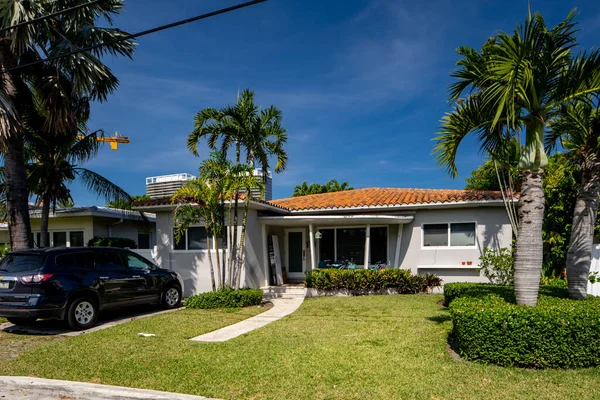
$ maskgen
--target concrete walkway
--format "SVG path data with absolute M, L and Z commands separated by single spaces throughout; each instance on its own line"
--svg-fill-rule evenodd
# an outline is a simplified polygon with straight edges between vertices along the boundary
M 210 400 L 205 397 L 130 388 L 77 382 L 26 377 L 16 377 L 0 376 L 0 398 L 4 399 L 19 400 L 98 400 L 102 399 L 111 400 Z
M 263 313 L 230 326 L 192 338 L 191 341 L 208 342 L 223 342 L 229 340 L 267 325 L 284 317 L 292 313 L 298 309 L 304 300 L 304 297 L 296 298 L 276 298 L 271 300 L 273 307 L 269 310 Z

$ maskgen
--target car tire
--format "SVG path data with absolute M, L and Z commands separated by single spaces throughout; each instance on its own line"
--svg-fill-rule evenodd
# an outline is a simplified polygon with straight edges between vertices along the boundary
M 172 309 L 177 308 L 181 305 L 182 297 L 182 292 L 180 287 L 176 285 L 170 285 L 166 287 L 166 288 L 162 296 L 162 306 L 167 309 Z
M 8 317 L 10 318 L 6 318 L 9 322 L 13 324 L 18 326 L 27 325 L 31 325 L 35 323 L 37 319 L 38 318 L 24 318 L 12 317 Z
M 97 320 L 99 309 L 97 303 L 94 299 L 87 297 L 80 297 L 71 302 L 68 308 L 66 321 L 69 328 L 73 330 L 79 330 L 77 331 L 88 329 L 94 326 Z

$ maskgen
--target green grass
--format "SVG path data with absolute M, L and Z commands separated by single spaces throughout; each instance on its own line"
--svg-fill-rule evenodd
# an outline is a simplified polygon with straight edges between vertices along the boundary
M 0 317 L 0 324 L 7 322 L 8 321 L 4 318 Z
M 451 326 L 447 309 L 436 304 L 443 298 L 438 295 L 394 295 L 311 299 L 307 300 L 298 311 L 282 320 L 226 343 L 194 343 L 186 339 L 255 314 L 260 310 L 253 308 L 228 313 L 204 310 L 188 310 L 140 320 L 95 333 L 44 344 L 11 361 L 0 364 L 0 375 L 27 375 L 165 390 L 223 398 L 280 399 L 480 399 L 561 399 L 568 398 L 587 399 L 600 398 L 600 369 L 570 370 L 522 370 L 455 361 L 446 351 L 447 336 Z M 138 338 L 137 332 L 156 333 L 156 338 Z

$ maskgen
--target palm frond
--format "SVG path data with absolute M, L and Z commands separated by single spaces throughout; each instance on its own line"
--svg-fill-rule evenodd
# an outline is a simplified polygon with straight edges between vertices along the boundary
M 84 168 L 74 168 L 75 173 L 77 174 L 83 185 L 86 189 L 94 193 L 99 197 L 107 201 L 112 201 L 123 200 L 130 201 L 132 200 L 129 194 L 120 187 L 97 173 Z

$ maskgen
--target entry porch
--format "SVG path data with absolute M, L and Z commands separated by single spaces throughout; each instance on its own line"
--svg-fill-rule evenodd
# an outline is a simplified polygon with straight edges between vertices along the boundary
M 404 224 L 410 223 L 414 219 L 413 215 L 316 215 L 295 216 L 259 216 L 258 219 L 261 224 L 265 274 L 266 278 L 265 285 L 272 285 L 276 283 L 275 275 L 269 255 L 272 251 L 273 237 L 277 238 L 281 269 L 288 282 L 302 282 L 307 271 L 346 262 L 354 268 L 369 268 L 381 263 L 396 268 L 401 265 L 402 236 Z

